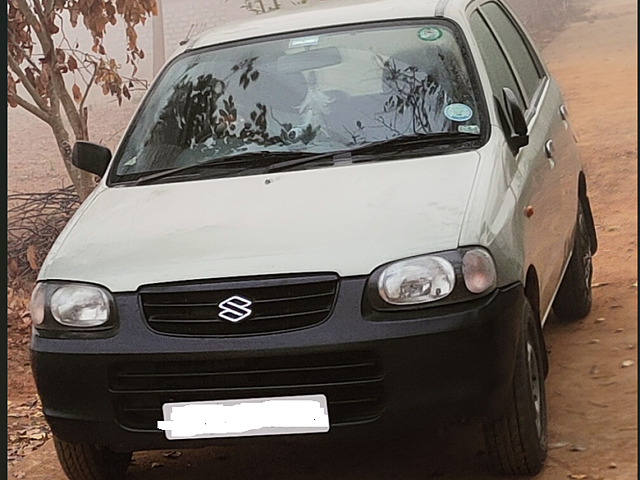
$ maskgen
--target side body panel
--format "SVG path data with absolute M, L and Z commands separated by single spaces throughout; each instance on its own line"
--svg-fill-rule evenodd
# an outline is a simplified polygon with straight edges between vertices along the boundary
M 496 107 L 491 109 L 493 134 L 492 140 L 481 152 L 482 158 L 460 239 L 460 245 L 479 244 L 490 248 L 499 266 L 500 283 L 516 280 L 524 282 L 530 265 L 536 269 L 540 288 L 540 310 L 543 323 L 550 310 L 553 299 L 561 281 L 565 266 L 570 257 L 577 204 L 578 177 L 581 167 L 579 155 L 568 123 L 561 112 L 563 101 L 559 88 L 540 60 L 533 43 L 515 17 L 510 13 L 530 47 L 531 55 L 539 61 L 543 77 L 534 95 L 526 95 L 523 90 L 521 97 L 527 101 L 525 113 L 529 128 L 529 144 L 514 155 L 507 144 Z M 493 96 L 499 92 L 491 91 L 489 75 L 477 43 L 472 42 L 471 49 L 483 80 L 488 105 L 496 105 Z M 467 18 L 481 5 L 487 2 L 473 2 L 467 10 Z M 534 214 L 526 217 L 524 210 L 531 206 Z M 511 57 L 510 64 L 517 77 L 518 73 Z M 522 78 L 518 78 L 519 86 L 524 84 Z M 495 27 L 488 22 L 496 36 Z M 504 50 L 504 42 L 499 40 Z M 472 28 L 468 22 L 465 27 Z

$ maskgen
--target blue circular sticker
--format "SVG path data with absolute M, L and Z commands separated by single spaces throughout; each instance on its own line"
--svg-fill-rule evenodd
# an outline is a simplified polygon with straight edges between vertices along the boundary
M 458 103 L 448 105 L 444 110 L 445 117 L 452 121 L 459 122 L 463 122 L 468 120 L 473 117 L 473 113 L 472 109 L 468 106 L 464 104 Z
M 442 36 L 442 32 L 439 28 L 433 27 L 423 27 L 418 32 L 418 36 L 421 40 L 428 41 L 433 41 L 438 39 Z

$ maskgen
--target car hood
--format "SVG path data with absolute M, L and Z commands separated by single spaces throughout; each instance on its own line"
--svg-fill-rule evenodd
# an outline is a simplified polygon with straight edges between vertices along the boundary
M 479 160 L 477 152 L 467 152 L 419 159 L 380 162 L 264 175 L 129 187 L 98 187 L 81 207 L 57 240 L 41 270 L 39 278 L 88 282 L 102 285 L 115 292 L 134 291 L 142 285 L 178 281 L 293 273 L 334 272 L 342 276 L 366 275 L 382 264 L 398 259 L 457 247 L 463 219 Z

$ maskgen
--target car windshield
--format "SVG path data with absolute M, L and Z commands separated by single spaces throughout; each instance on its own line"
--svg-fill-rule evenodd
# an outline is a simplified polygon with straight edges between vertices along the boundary
M 451 136 L 450 148 L 457 148 L 456 135 L 466 138 L 482 132 L 481 116 L 460 40 L 453 27 L 442 21 L 427 22 L 417 24 L 391 24 L 362 26 L 339 31 L 331 30 L 205 49 L 183 54 L 172 61 L 147 96 L 116 154 L 116 165 L 111 177 L 112 182 L 126 181 L 206 163 L 208 178 L 238 175 L 287 160 L 326 153 L 362 150 L 364 145 L 412 137 L 412 146 L 402 152 L 424 148 L 415 138 L 439 138 L 438 152 L 446 151 L 441 138 Z M 333 165 L 326 161 L 317 166 Z

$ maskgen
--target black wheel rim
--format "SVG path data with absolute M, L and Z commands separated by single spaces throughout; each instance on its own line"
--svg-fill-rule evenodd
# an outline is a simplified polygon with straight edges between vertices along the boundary
M 530 342 L 527 342 L 527 364 L 530 383 L 531 395 L 535 410 L 535 420 L 537 433 L 540 440 L 542 443 L 544 438 L 543 433 L 544 424 L 543 413 L 543 396 L 541 383 L 543 380 L 540 375 L 540 371 L 536 354 L 534 348 Z
M 584 280 L 587 291 L 591 290 L 592 274 L 593 270 L 592 265 L 591 243 L 584 215 L 581 207 L 579 217 L 579 232 L 581 243 L 583 247 L 582 257 L 582 261 Z

